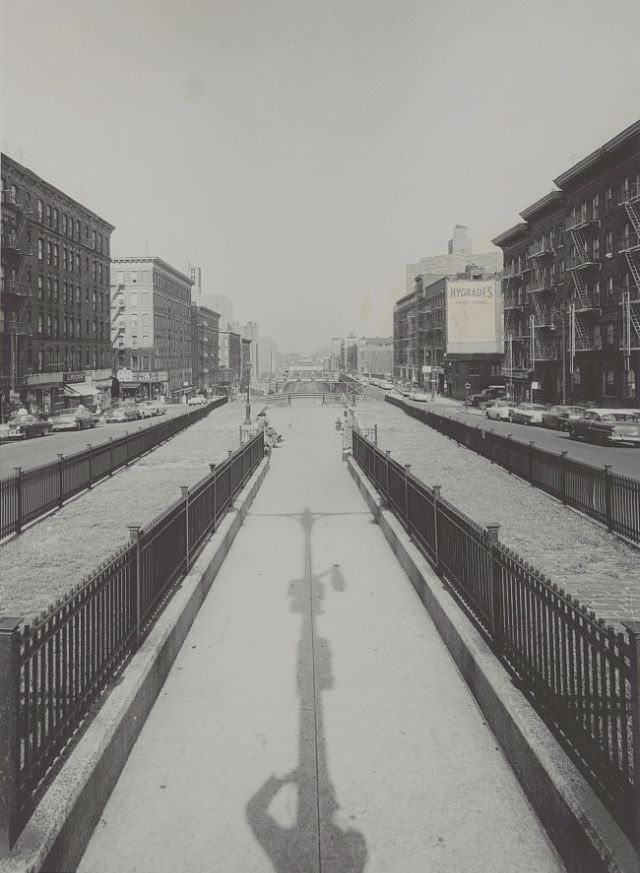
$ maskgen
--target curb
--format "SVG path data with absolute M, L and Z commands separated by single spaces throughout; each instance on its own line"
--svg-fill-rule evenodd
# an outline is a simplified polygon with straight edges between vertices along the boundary
M 639 873 L 640 859 L 626 836 L 521 692 L 514 685 L 509 676 L 483 638 L 445 587 L 394 515 L 384 508 L 381 498 L 351 457 L 347 461 L 349 470 L 384 535 L 409 578 L 501 746 L 525 793 L 570 873 Z
M 90 724 L 26 825 L 9 855 L 0 861 L 0 873 L 61 873 L 75 870 L 148 715 L 197 614 L 241 526 L 269 468 L 269 460 L 265 458 L 240 493 L 190 571 L 182 581 L 144 642 L 106 695 Z

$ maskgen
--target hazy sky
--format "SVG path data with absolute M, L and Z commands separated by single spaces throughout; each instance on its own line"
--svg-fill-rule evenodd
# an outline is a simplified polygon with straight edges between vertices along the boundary
M 202 266 L 205 289 L 232 297 L 236 318 L 254 321 L 286 351 L 326 346 L 333 335 L 392 333 L 392 302 L 404 292 L 404 264 L 444 251 L 454 223 L 468 224 L 476 251 L 488 250 L 490 238 L 519 220 L 518 212 L 552 188 L 552 178 L 638 118 L 640 107 L 640 0 L 418 0 L 2 0 L 2 149 L 115 225 L 113 256 L 155 254 L 185 271 L 188 261 Z

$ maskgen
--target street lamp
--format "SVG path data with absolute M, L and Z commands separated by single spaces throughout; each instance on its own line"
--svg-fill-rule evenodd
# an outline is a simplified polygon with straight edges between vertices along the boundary
M 566 389 L 566 352 L 565 343 L 566 339 L 565 334 L 565 314 L 564 309 L 553 309 L 551 314 L 553 325 L 552 329 L 556 331 L 556 317 L 560 315 L 561 343 L 562 373 L 562 404 L 566 406 L 566 398 L 567 394 Z

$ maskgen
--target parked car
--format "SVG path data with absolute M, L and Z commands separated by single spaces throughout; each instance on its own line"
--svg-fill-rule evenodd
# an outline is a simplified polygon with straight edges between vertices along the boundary
M 17 414 L 8 421 L 8 430 L 6 435 L 8 439 L 26 439 L 38 436 L 43 436 L 50 432 L 51 426 L 49 419 L 39 417 L 28 413 L 24 414 Z
M 547 409 L 545 405 L 528 402 L 524 402 L 512 408 L 510 416 L 510 420 L 514 423 L 528 424 L 531 425 L 542 424 L 542 415 Z
M 141 418 L 153 417 L 161 414 L 165 411 L 160 409 L 160 404 L 153 401 L 145 401 L 137 404 L 137 408 L 140 414 Z
M 51 431 L 55 432 L 60 431 L 86 429 L 95 427 L 96 423 L 96 419 L 91 412 L 86 409 L 77 408 L 72 410 L 67 410 L 56 415 L 51 420 Z
M 486 407 L 485 413 L 486 417 L 492 420 L 509 420 L 513 409 L 515 408 L 515 403 L 512 401 L 499 399 L 492 402 Z
M 551 429 L 566 431 L 569 423 L 574 421 L 581 417 L 587 408 L 581 406 L 559 405 L 555 405 L 543 413 L 542 418 L 542 422 L 543 426 Z
M 108 423 L 126 422 L 128 421 L 140 419 L 140 414 L 138 410 L 135 406 L 124 406 L 114 407 L 106 412 L 104 418 L 105 422 Z
M 476 393 L 470 395 L 469 398 L 470 405 L 478 407 L 496 399 L 503 399 L 506 394 L 506 388 L 503 386 L 489 386 Z
M 632 410 L 599 408 L 586 410 L 582 416 L 569 424 L 569 434 L 571 439 L 584 439 L 604 445 L 611 443 L 627 443 L 640 448 L 640 416 L 634 414 Z
M 189 398 L 186 405 L 193 406 L 200 406 L 205 405 L 207 401 L 205 396 L 200 394 L 196 394 Z
M 408 399 L 419 402 L 427 402 L 430 398 L 430 394 L 422 390 L 418 389 L 414 389 L 408 393 Z

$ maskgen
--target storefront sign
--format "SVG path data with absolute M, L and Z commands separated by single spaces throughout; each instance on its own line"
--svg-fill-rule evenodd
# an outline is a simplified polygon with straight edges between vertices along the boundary
M 64 383 L 69 384 L 83 382 L 85 381 L 86 375 L 84 371 L 79 372 L 71 372 L 63 374 L 63 379 Z
M 168 371 L 133 371 L 126 368 L 122 368 L 117 371 L 117 378 L 120 383 L 160 383 L 168 381 Z

